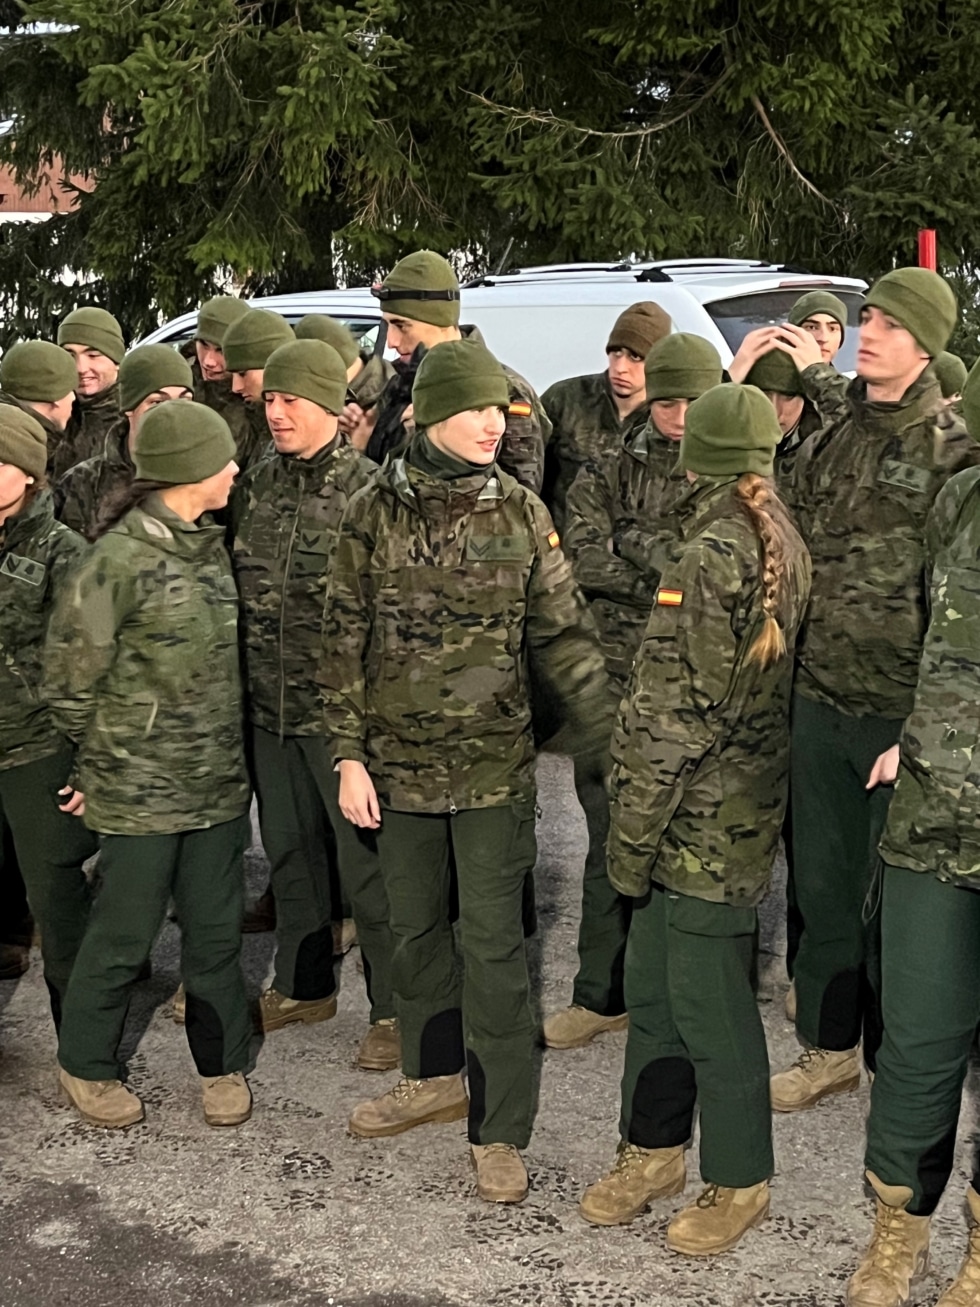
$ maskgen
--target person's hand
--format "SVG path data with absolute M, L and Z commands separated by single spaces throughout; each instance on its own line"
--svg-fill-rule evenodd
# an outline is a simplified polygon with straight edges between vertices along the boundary
M 79 817 L 83 816 L 85 810 L 84 793 L 68 785 L 58 791 L 59 797 L 65 797 L 66 801 L 59 804 L 59 810 L 68 814 Z
M 339 806 L 345 818 L 357 826 L 376 830 L 381 824 L 380 808 L 373 782 L 364 764 L 355 760 L 341 760 L 338 765 L 340 778 L 339 797 Z
M 732 382 L 743 383 L 754 364 L 773 348 L 773 335 L 779 328 L 768 326 L 753 330 L 746 335 L 727 370 Z
M 815 337 L 803 328 L 792 324 L 787 323 L 773 330 L 772 346 L 790 355 L 801 373 L 812 364 L 822 362 L 821 348 Z
M 895 745 L 879 756 L 873 766 L 865 789 L 871 790 L 879 785 L 894 785 L 899 768 L 900 750 L 899 745 Z

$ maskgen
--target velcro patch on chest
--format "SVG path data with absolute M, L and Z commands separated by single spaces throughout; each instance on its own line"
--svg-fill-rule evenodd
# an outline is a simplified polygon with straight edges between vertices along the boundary
M 683 601 L 683 591 L 679 589 L 663 588 L 657 590 L 656 604 L 666 606 L 680 606 Z
M 523 418 L 529 418 L 532 413 L 532 406 L 529 402 L 523 401 L 514 401 L 508 407 L 508 416 Z
M 523 562 L 529 555 L 529 540 L 526 534 L 518 535 L 472 535 L 467 538 L 464 557 L 469 561 L 501 563 L 505 562 L 516 563 Z
M 45 565 L 35 560 L 13 554 L 8 554 L 0 565 L 0 573 L 35 586 L 42 585 L 46 572 Z
M 929 490 L 931 481 L 931 473 L 926 469 L 894 460 L 883 460 L 877 479 L 881 483 L 922 494 Z

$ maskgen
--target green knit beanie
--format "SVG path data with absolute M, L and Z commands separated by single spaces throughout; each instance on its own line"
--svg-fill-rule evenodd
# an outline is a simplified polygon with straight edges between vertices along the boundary
M 848 314 L 846 305 L 836 296 L 827 290 L 815 290 L 802 295 L 794 304 L 789 314 L 788 320 L 792 325 L 801 326 L 808 319 L 817 315 L 827 315 L 840 324 L 842 341 L 846 331 Z
M 152 408 L 139 423 L 135 438 L 134 461 L 137 479 L 180 485 L 203 481 L 223 470 L 236 456 L 236 446 L 227 423 L 216 411 L 203 404 L 181 400 L 162 403 Z
M 381 284 L 372 287 L 372 294 L 379 299 L 384 312 L 441 327 L 458 326 L 460 315 L 460 289 L 458 280 L 451 266 L 444 257 L 430 250 L 424 250 L 410 254 L 397 263 Z
M 296 340 L 319 340 L 329 346 L 339 354 L 344 363 L 345 369 L 350 368 L 359 357 L 359 348 L 351 332 L 344 324 L 326 314 L 308 314 L 295 327 Z
M 657 342 L 645 357 L 646 396 L 648 401 L 667 399 L 694 399 L 722 382 L 722 363 L 716 349 L 702 337 L 692 333 L 674 333 Z
M 896 269 L 884 275 L 870 289 L 865 300 L 866 305 L 875 307 L 894 318 L 913 336 L 924 351 L 932 358 L 943 352 L 956 326 L 958 311 L 955 295 L 946 281 L 934 271 L 919 267 Z
M 233 323 L 250 311 L 250 306 L 247 301 L 231 296 L 216 296 L 200 305 L 195 339 L 221 348 L 226 332 Z
M 775 449 L 782 437 L 773 406 L 761 391 L 753 386 L 729 383 L 714 387 L 692 403 L 687 412 L 678 467 L 695 473 L 713 476 L 739 475 L 750 472 L 766 477 L 773 475 Z
M 160 344 L 151 344 L 138 347 L 126 355 L 120 367 L 118 380 L 120 411 L 130 413 L 152 394 L 168 387 L 182 387 L 189 390 L 193 390 L 193 376 L 188 362 L 171 346 Z
M 78 373 L 73 357 L 59 346 L 47 341 L 32 340 L 17 343 L 4 354 L 0 366 L 0 388 L 18 400 L 32 402 L 58 402 L 74 391 L 78 381 Z
M 238 373 L 263 369 L 270 355 L 281 345 L 295 339 L 293 331 L 282 316 L 272 312 L 251 308 L 227 327 L 222 343 L 222 348 L 227 369 Z
M 619 315 L 610 333 L 606 347 L 606 352 L 616 349 L 625 349 L 644 359 L 655 344 L 667 336 L 673 326 L 670 317 L 659 305 L 650 301 L 641 301 L 631 305 Z
M 943 351 L 934 359 L 933 368 L 940 383 L 942 396 L 947 399 L 962 394 L 968 373 L 965 365 L 959 357 L 947 351 Z
M 290 342 L 276 349 L 266 363 L 263 376 L 263 393 L 279 392 L 309 400 L 335 415 L 340 415 L 346 402 L 347 386 L 346 368 L 339 352 L 319 339 L 303 339 Z
M 420 427 L 429 427 L 462 412 L 493 407 L 505 408 L 509 405 L 510 393 L 507 378 L 499 362 L 485 347 L 472 341 L 463 340 L 440 343 L 426 352 L 417 370 L 412 392 L 415 423 Z
M 47 438 L 45 430 L 37 420 L 25 411 L 13 405 L 4 404 L 0 406 L 0 464 L 12 464 L 28 475 L 38 478 L 45 474 L 47 460 Z
M 804 394 L 800 372 L 790 355 L 776 347 L 759 358 L 753 365 L 746 378 L 745 384 L 753 386 L 765 392 L 775 392 L 790 396 L 800 396 Z
M 68 315 L 59 327 L 57 339 L 59 347 L 74 343 L 98 351 L 118 365 L 125 354 L 125 346 L 120 325 L 113 315 L 103 309 L 95 307 L 78 308 Z

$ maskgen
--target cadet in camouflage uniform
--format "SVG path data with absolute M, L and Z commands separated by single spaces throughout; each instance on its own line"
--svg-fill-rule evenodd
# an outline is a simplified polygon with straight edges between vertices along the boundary
M 781 487 L 786 485 L 790 478 L 797 453 L 805 440 L 821 426 L 822 420 L 813 402 L 806 396 L 800 372 L 793 360 L 785 351 L 775 348 L 758 358 L 748 373 L 745 382 L 763 391 L 772 403 L 782 435 L 776 453 L 776 478 Z
M 616 457 L 623 444 L 646 424 L 649 416 L 644 361 L 655 344 L 671 332 L 671 318 L 652 301 L 642 301 L 628 307 L 615 321 L 606 345 L 608 365 L 604 372 L 565 379 L 551 385 L 541 398 L 553 428 L 545 453 L 545 475 L 541 494 L 559 529 L 564 533 L 566 501 L 569 490 L 584 465 L 601 463 L 607 456 Z
M 48 629 L 44 688 L 55 724 L 78 746 L 78 785 L 85 795 L 84 823 L 99 834 L 101 886 L 65 997 L 59 1051 L 61 1086 L 84 1119 L 99 1126 L 125 1126 L 144 1118 L 143 1104 L 120 1082 L 117 1053 L 132 985 L 149 956 L 172 896 L 181 932 L 181 970 L 187 993 L 186 1032 L 202 1085 L 205 1121 L 212 1125 L 237 1125 L 251 1114 L 251 1097 L 243 1072 L 248 1058 L 251 1027 L 240 964 L 244 850 L 249 836 L 249 788 L 244 757 L 237 629 L 238 599 L 222 531 L 205 514 L 226 504 L 235 473 L 234 442 L 223 419 L 203 405 L 170 402 L 156 406 L 141 423 L 136 442 L 132 505 L 95 545 L 60 596 Z
M 774 490 L 771 474 L 779 429 L 770 403 L 753 387 L 726 385 L 710 390 L 689 408 L 679 459 L 693 485 L 675 506 L 680 538 L 664 569 L 613 741 L 609 873 L 614 886 L 635 899 L 626 957 L 626 994 L 630 1021 L 622 1086 L 621 1142 L 613 1172 L 587 1189 L 579 1208 L 584 1219 L 599 1225 L 629 1223 L 655 1198 L 681 1193 L 685 1184 L 684 1150 L 692 1135 L 696 1100 L 700 1107 L 700 1169 L 707 1190 L 667 1226 L 668 1247 L 694 1256 L 725 1252 L 767 1215 L 773 1161 L 765 1034 L 749 980 L 758 905 L 768 888 L 787 795 L 794 641 L 806 606 L 810 577 L 808 553 Z
M 106 434 L 119 418 L 118 370 L 125 353 L 125 346 L 120 325 L 113 315 L 98 307 L 87 307 L 72 311 L 59 326 L 57 342 L 71 355 L 76 366 L 75 402 L 62 440 L 54 451 L 50 472 L 52 481 L 56 481 L 71 467 L 98 454 L 102 450 Z
M 96 841 L 73 815 L 82 797 L 72 793 L 73 749 L 57 728 L 40 694 L 43 643 L 52 604 L 69 583 L 71 568 L 84 553 L 84 541 L 55 520 L 45 475 L 46 455 L 44 429 L 30 415 L 10 405 L 0 407 L 0 684 L 0 816 L 11 832 L 13 864 L 4 866 L 5 877 L 22 868 L 31 910 L 41 932 L 45 977 L 56 1027 L 73 962 L 87 922 L 91 895 L 81 864 L 96 851 Z
M 796 888 L 805 928 L 796 962 L 797 1031 L 807 1048 L 794 1066 L 772 1078 L 772 1107 L 785 1112 L 811 1106 L 827 1095 L 855 1089 L 861 1080 L 857 1049 L 863 1033 L 865 1062 L 872 1068 L 881 1030 L 876 972 L 877 918 L 865 924 L 864 913 L 891 791 L 888 785 L 868 791 L 867 780 L 877 757 L 895 744 L 912 705 L 928 611 L 924 577 L 925 520 L 936 494 L 953 473 L 980 461 L 980 449 L 945 405 L 930 362 L 943 348 L 956 323 L 956 302 L 948 285 L 935 273 L 917 267 L 889 272 L 871 288 L 862 312 L 856 379 L 850 383 L 835 418 L 807 441 L 797 457 L 790 494 L 814 563 L 814 585 L 798 658 L 793 714 L 793 839 Z
M 367 450 L 373 424 L 374 412 L 383 390 L 394 374 L 394 367 L 379 353 L 359 350 L 357 342 L 347 326 L 326 314 L 308 314 L 295 326 L 296 339 L 319 339 L 334 348 L 344 361 L 347 378 L 347 394 L 345 406 L 340 416 L 340 428 L 354 447 L 363 452 Z
M 328 725 L 341 771 L 340 808 L 359 826 L 377 830 L 395 940 L 394 984 L 402 1033 L 402 1078 L 391 1091 L 354 1109 L 349 1129 L 365 1138 L 393 1135 L 427 1122 L 468 1118 L 479 1195 L 489 1201 L 520 1202 L 528 1187 L 520 1150 L 528 1144 L 532 1122 L 534 1037 L 522 927 L 523 886 L 535 860 L 535 780 L 529 679 L 560 698 L 583 753 L 601 752 L 607 683 L 589 617 L 541 501 L 493 462 L 504 431 L 510 386 L 502 368 L 484 347 L 457 340 L 429 349 L 416 376 L 413 402 L 420 430 L 404 455 L 390 459 L 373 483 L 354 497 L 345 516 L 327 600 L 321 673 Z M 460 941 L 465 979 L 460 982 L 449 910 L 450 853 L 458 872 Z M 460 1076 L 465 1062 L 469 1077 L 469 1102 Z
M 263 1030 L 272 1031 L 293 1022 L 314 1022 L 334 1017 L 337 1007 L 333 960 L 331 873 L 334 833 L 341 875 L 353 902 L 372 1009 L 372 1026 L 359 1051 L 359 1063 L 371 1070 L 398 1066 L 399 1052 L 390 974 L 393 945 L 388 924 L 388 908 L 372 833 L 356 831 L 340 813 L 330 743 L 324 735 L 320 696 L 315 677 L 322 641 L 324 598 L 341 519 L 352 495 L 371 480 L 377 469 L 340 436 L 337 419 L 346 399 L 346 371 L 338 353 L 321 341 L 308 339 L 283 345 L 270 356 L 264 371 L 266 412 L 276 450 L 254 465 L 235 492 L 232 508 L 233 560 L 242 600 L 242 627 L 251 759 L 263 843 L 271 865 L 271 881 L 277 908 L 277 946 L 274 980 L 259 1003 Z
M 246 466 L 252 437 L 248 411 L 241 395 L 235 393 L 223 351 L 224 336 L 230 326 L 250 310 L 248 302 L 237 297 L 220 295 L 205 302 L 200 306 L 194 339 L 181 351 L 192 367 L 194 399 L 218 412 L 228 424 L 241 457 L 235 456 L 240 466 Z
M 399 354 L 394 375 L 378 400 L 376 421 L 367 449 L 368 456 L 380 464 L 390 452 L 401 450 L 413 428 L 410 403 L 411 385 L 425 351 L 441 342 L 465 339 L 484 346 L 482 335 L 474 325 L 460 326 L 460 285 L 449 263 L 439 254 L 426 250 L 411 254 L 398 262 L 382 283 L 371 291 L 380 300 L 387 329 L 387 344 Z M 544 474 L 544 449 L 551 435 L 551 422 L 530 382 L 503 364 L 509 393 L 504 436 L 500 448 L 498 465 L 529 489 L 540 493 Z
M 5 352 L 0 363 L 0 405 L 13 405 L 27 412 L 39 422 L 46 434 L 49 479 L 55 464 L 54 455 L 64 437 L 65 429 L 71 415 L 74 398 L 74 387 L 77 383 L 77 370 L 70 355 L 51 342 L 33 340 L 20 342 Z
M 961 358 L 948 351 L 944 351 L 938 355 L 934 361 L 933 367 L 940 384 L 942 396 L 948 403 L 952 403 L 960 399 L 967 379 L 967 369 Z
M 565 549 L 596 622 L 608 672 L 620 697 L 624 692 L 655 596 L 660 569 L 674 531 L 667 505 L 678 493 L 677 454 L 689 402 L 722 381 L 722 365 L 716 349 L 701 337 L 677 332 L 665 337 L 652 348 L 645 362 L 645 390 L 651 416 L 644 427 L 626 436 L 619 451 L 582 467 L 568 495 Z M 575 773 L 576 792 L 586 817 L 589 839 L 583 883 L 582 914 L 578 940 L 579 965 L 570 1006 L 550 1016 L 544 1023 L 544 1040 L 550 1048 L 579 1048 L 601 1032 L 626 1026 L 622 971 L 632 901 L 613 890 L 605 870 L 609 809 L 604 782 L 579 766 Z
M 191 400 L 193 380 L 190 367 L 183 357 L 168 345 L 144 345 L 128 353 L 119 368 L 118 389 L 122 416 L 106 434 L 101 454 L 69 468 L 55 488 L 55 510 L 58 519 L 92 542 L 100 535 L 104 513 L 132 483 L 136 473 L 132 453 L 139 421 L 156 405 L 171 400 Z
M 292 329 L 281 315 L 267 311 L 249 308 L 248 312 L 236 318 L 226 329 L 223 341 L 224 360 L 230 373 L 233 392 L 243 398 L 248 424 L 246 430 L 236 436 L 237 460 L 243 473 L 255 461 L 270 451 L 270 436 L 264 408 L 262 376 L 265 365 L 272 352 L 280 346 L 295 339 Z
M 913 709 L 902 730 L 900 744 L 878 761 L 878 783 L 897 781 L 880 847 L 884 864 L 882 891 L 882 984 L 884 1033 L 872 1089 L 866 1158 L 867 1176 L 878 1197 L 875 1232 L 870 1248 L 847 1289 L 850 1307 L 903 1307 L 913 1281 L 927 1267 L 930 1219 L 950 1178 L 961 1100 L 980 1012 L 980 808 L 977 785 L 980 738 L 976 708 L 980 673 L 980 467 L 952 476 L 937 496 L 926 526 L 926 554 L 931 573 L 931 619 L 925 638 Z M 967 1257 L 957 1278 L 939 1300 L 941 1307 L 975 1307 L 980 1300 L 980 1151 L 967 1196 L 972 1226 Z M 972 429 L 980 430 L 980 377 L 975 368 L 967 414 Z

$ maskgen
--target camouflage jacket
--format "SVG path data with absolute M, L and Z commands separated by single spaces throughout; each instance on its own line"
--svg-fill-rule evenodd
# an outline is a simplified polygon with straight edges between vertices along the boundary
M 931 617 L 925 638 L 913 709 L 902 734 L 900 770 L 880 849 L 886 862 L 980 889 L 980 720 L 977 709 L 977 688 L 980 677 L 980 468 L 971 468 L 952 477 L 938 493 L 927 523 L 927 554 L 931 564 Z
M 65 473 L 54 488 L 55 513 L 60 520 L 91 542 L 95 539 L 107 500 L 132 483 L 136 471 L 128 451 L 129 419 L 123 415 L 108 431 L 100 455 L 75 465 Z
M 335 756 L 366 762 L 383 806 L 396 810 L 442 813 L 532 799 L 535 791 L 531 688 L 560 700 L 566 721 L 584 737 L 608 736 L 608 687 L 591 621 L 546 510 L 535 495 L 495 467 L 453 480 L 439 480 L 395 457 L 352 501 L 343 522 L 327 599 L 321 668 L 327 728 L 335 743 Z
M 797 690 L 806 697 L 827 703 L 848 716 L 903 719 L 911 710 L 927 616 L 924 558 L 925 520 L 937 492 L 954 472 L 980 462 L 980 448 L 944 406 L 935 375 L 929 367 L 896 404 L 868 402 L 863 380 L 851 381 L 834 417 L 805 442 L 798 454 L 788 494 L 813 560 L 814 581 L 798 654 Z
M 73 466 L 98 455 L 102 450 L 107 433 L 120 418 L 118 385 L 114 384 L 93 396 L 77 396 L 63 438 L 58 444 L 53 455 L 49 455 L 49 471 L 52 482 L 57 481 Z
M 323 734 L 322 710 L 315 675 L 321 648 L 324 600 L 342 516 L 352 495 L 377 473 L 376 466 L 339 438 L 306 461 L 273 453 L 256 463 L 235 490 L 232 504 L 233 562 L 242 602 L 241 630 L 246 681 L 246 713 L 251 722 L 280 736 Z
M 364 365 L 360 372 L 348 384 L 348 392 L 350 399 L 366 412 L 374 408 L 378 403 L 382 393 L 394 373 L 394 367 L 380 355 L 363 353 L 359 356 Z
M 65 746 L 40 691 L 45 634 L 52 607 L 73 566 L 85 552 L 85 543 L 72 531 L 55 520 L 50 492 L 40 492 L 24 510 L 0 526 L 0 770 L 30 763 L 56 753 Z
M 675 530 L 668 508 L 688 483 L 675 473 L 679 444 L 662 437 L 650 421 L 630 436 L 616 453 L 582 466 L 567 496 L 564 545 L 576 578 L 591 606 L 609 673 L 623 693 L 655 596 L 660 572 Z
M 618 890 L 637 897 L 647 892 L 651 880 L 689 897 L 741 906 L 756 905 L 766 892 L 786 806 L 789 758 L 789 711 L 793 673 L 791 652 L 764 671 L 747 656 L 763 625 L 759 543 L 748 515 L 735 499 L 733 478 L 702 478 L 677 504 L 680 539 L 665 568 L 614 736 L 608 864 L 610 878 Z M 791 651 L 806 603 L 811 573 L 806 548 L 785 514 L 786 556 L 780 623 Z
M 52 472 L 55 461 L 55 457 L 64 438 L 64 433 L 49 420 L 27 403 L 20 401 L 6 392 L 0 391 L 0 404 L 7 404 L 18 408 L 27 413 L 37 421 L 45 431 L 47 442 L 47 473 L 49 481 L 53 483 L 56 478 Z
M 94 545 L 57 600 L 48 631 L 43 688 L 56 724 L 78 747 L 78 782 L 86 797 L 85 825 L 103 834 L 170 834 L 217 825 L 247 812 L 249 793 L 244 756 L 237 628 L 238 597 L 221 529 L 204 519 L 200 525 L 188 523 L 171 513 L 157 496 L 150 496 L 141 507 L 135 508 Z
M 780 492 L 789 494 L 797 456 L 805 441 L 823 425 L 822 419 L 813 402 L 806 397 L 800 420 L 795 429 L 784 437 L 777 446 L 775 454 L 775 480 Z
M 569 378 L 555 383 L 545 391 L 541 400 L 554 428 L 546 448 L 544 485 L 541 494 L 560 529 L 567 535 L 566 503 L 569 492 L 580 470 L 587 464 L 600 464 L 617 455 L 622 446 L 644 427 L 649 419 L 649 406 L 645 401 L 624 419 L 620 419 L 609 384 L 608 371 L 597 374 Z
M 264 406 L 259 402 L 255 415 L 241 397 L 233 392 L 230 379 L 206 381 L 202 375 L 193 341 L 181 351 L 190 364 L 193 378 L 193 399 L 216 411 L 227 422 L 236 446 L 236 460 L 242 473 L 267 450 L 270 438 L 264 414 Z
M 520 375 L 505 364 L 501 364 L 508 379 L 510 398 L 505 429 L 499 450 L 498 466 L 537 494 L 543 483 L 545 447 L 551 435 L 551 423 L 533 387 Z M 401 421 L 401 414 L 410 402 L 412 381 L 425 351 L 423 346 L 418 346 L 409 364 L 396 364 L 392 376 L 378 400 L 378 416 L 375 430 L 367 449 L 368 456 L 380 464 L 390 454 L 402 452 L 410 436 Z M 482 335 L 475 326 L 464 326 L 460 328 L 462 337 L 486 345 Z

